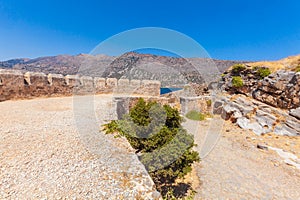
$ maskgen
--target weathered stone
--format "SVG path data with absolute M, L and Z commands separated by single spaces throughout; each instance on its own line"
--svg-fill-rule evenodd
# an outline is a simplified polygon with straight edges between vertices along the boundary
M 251 130 L 256 134 L 259 135 L 266 133 L 267 131 L 257 122 L 256 121 L 252 122 L 248 119 L 245 117 L 240 117 L 242 118 L 238 118 L 236 122 L 242 129 Z
M 203 96 L 199 97 L 180 97 L 181 112 L 185 115 L 186 114 L 189 112 L 194 110 L 202 113 L 206 113 L 211 112 L 211 105 L 208 104 L 208 101 L 212 101 L 211 100 L 210 96 Z
M 238 98 L 232 102 L 224 99 L 215 101 L 218 102 L 214 110 L 218 109 L 222 109 L 221 117 L 226 120 L 231 119 L 232 122 L 236 122 L 241 129 L 251 130 L 258 135 L 273 132 L 280 135 L 300 135 L 300 125 L 299 120 L 287 114 L 287 112 L 279 109 L 274 108 L 265 104 L 258 102 L 254 100 L 248 100 L 245 98 Z
M 94 80 L 94 84 L 96 92 L 97 93 L 104 93 L 105 91 L 105 83 L 106 85 L 105 80 L 105 78 L 97 77 L 95 77 Z
M 42 73 L 32 72 L 28 72 L 24 74 L 20 71 L 14 70 L 6 70 L 0 69 L 0 101 L 3 101 L 11 99 L 30 98 L 44 96 L 68 96 L 73 94 L 80 95 L 108 93 L 121 93 L 132 94 L 143 96 L 160 96 L 160 81 L 151 81 L 143 80 L 142 86 L 140 80 L 133 80 L 123 79 L 119 80 L 119 85 L 117 79 L 113 78 L 103 78 L 95 77 L 95 78 L 87 76 L 71 75 L 64 76 L 60 74 L 51 74 L 47 75 Z
M 221 115 L 220 114 L 222 113 L 223 107 L 222 109 L 223 104 L 224 103 L 220 101 L 216 101 L 214 104 L 213 109 L 213 114 Z
M 129 112 L 129 105 L 130 101 L 129 97 L 116 97 L 114 98 L 114 102 L 116 105 L 116 110 L 118 119 L 122 119 L 122 118 L 124 114 L 128 114 Z
M 238 88 L 232 86 L 232 74 L 228 74 L 222 79 L 225 83 L 224 88 L 231 93 L 241 93 L 272 106 L 287 109 L 295 108 L 300 106 L 300 94 L 299 96 L 300 88 L 300 73 L 290 71 L 286 71 L 280 70 L 273 74 L 261 80 L 257 77 L 256 79 L 249 75 L 249 71 L 245 70 L 239 75 L 242 77 L 244 85 Z
M 300 120 L 300 107 L 298 107 L 298 108 L 290 110 L 289 114 L 294 117 L 295 117 Z
M 268 150 L 268 147 L 264 145 L 258 144 L 257 143 L 257 148 L 260 149 L 264 150 Z

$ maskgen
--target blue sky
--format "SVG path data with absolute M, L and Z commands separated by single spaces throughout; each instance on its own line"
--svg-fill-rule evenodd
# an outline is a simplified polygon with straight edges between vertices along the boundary
M 137 1 L 95 1 L 87 0 L 83 1 L 35 0 L 0 0 L 0 61 L 12 58 L 27 57 L 31 58 L 50 55 L 87 53 L 104 40 L 120 32 L 139 27 L 162 27 L 176 30 L 187 35 L 195 40 L 203 46 L 211 57 L 219 59 L 250 60 L 276 60 L 291 55 L 300 54 L 300 1 L 294 0 L 287 1 L 273 0 L 254 0 L 250 1 L 234 0 L 221 1 L 211 0 L 199 0 L 171 1 L 167 0 Z

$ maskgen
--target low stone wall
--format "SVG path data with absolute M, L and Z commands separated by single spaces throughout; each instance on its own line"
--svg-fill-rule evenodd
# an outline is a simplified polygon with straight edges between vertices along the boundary
M 219 100 L 214 103 L 213 110 L 214 114 L 220 114 L 222 118 L 226 120 L 230 120 L 235 123 L 239 126 L 244 129 L 251 130 L 255 133 L 259 135 L 269 133 L 274 133 L 279 135 L 300 136 L 300 119 L 299 110 L 296 109 L 289 112 L 286 110 L 277 109 L 273 107 L 255 100 L 245 97 L 237 95 L 239 96 L 227 97 L 223 97 Z
M 147 102 L 151 101 L 155 101 L 162 105 L 169 105 L 180 110 L 181 114 L 185 115 L 186 114 L 190 111 L 195 110 L 204 113 L 211 113 L 212 111 L 211 97 L 209 96 L 202 96 L 200 97 L 180 97 L 180 102 L 176 99 L 167 97 L 143 97 L 143 99 Z M 116 106 L 116 110 L 118 118 L 119 119 L 121 119 L 123 115 L 129 113 L 129 111 L 137 102 L 140 97 L 119 96 L 119 97 L 115 96 L 113 100 Z
M 19 99 L 39 97 L 62 96 L 96 94 L 115 93 L 120 94 L 148 96 L 160 96 L 160 81 L 141 80 L 134 80 L 109 78 L 93 77 L 70 75 L 64 76 L 60 74 L 49 74 L 47 75 L 43 73 L 30 72 L 22 73 L 21 71 L 13 70 L 0 69 L 0 101 L 3 101 L 13 99 Z
M 211 96 L 201 96 L 197 97 L 180 97 L 181 113 L 184 115 L 193 110 L 203 113 L 210 113 L 211 111 L 212 103 Z

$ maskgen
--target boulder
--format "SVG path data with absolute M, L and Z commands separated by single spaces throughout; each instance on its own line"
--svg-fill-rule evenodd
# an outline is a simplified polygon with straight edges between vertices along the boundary
M 290 110 L 289 114 L 294 117 L 295 117 L 300 120 L 300 107 L 298 107 L 298 108 Z

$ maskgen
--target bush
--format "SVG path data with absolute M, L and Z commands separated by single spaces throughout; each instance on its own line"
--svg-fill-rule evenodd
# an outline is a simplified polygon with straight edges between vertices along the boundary
M 193 110 L 189 112 L 186 114 L 186 116 L 187 118 L 192 120 L 199 121 L 203 121 L 205 119 L 205 115 L 200 112 Z
M 151 102 L 147 103 L 141 98 L 134 107 L 130 110 L 129 114 L 123 116 L 122 120 L 114 120 L 104 126 L 104 131 L 108 134 L 112 133 L 118 136 L 124 136 L 137 153 L 140 153 L 139 159 L 144 164 L 146 169 L 164 198 L 167 197 L 167 193 L 177 184 L 176 180 L 183 177 L 190 172 L 192 163 L 200 160 L 198 153 L 191 149 L 195 146 L 193 136 L 186 131 L 181 125 L 183 119 L 179 114 L 178 110 L 166 105 L 162 106 L 156 102 Z
M 256 72 L 260 79 L 262 79 L 270 75 L 271 73 L 270 69 L 265 67 L 259 67 Z
M 232 86 L 238 88 L 243 86 L 244 85 L 243 80 L 240 76 L 233 76 L 232 79 Z
M 295 69 L 294 71 L 296 72 L 300 72 L 300 65 L 298 65 Z
M 234 74 L 238 74 L 242 71 L 246 69 L 245 65 L 243 64 L 236 64 L 232 66 L 232 71 Z

